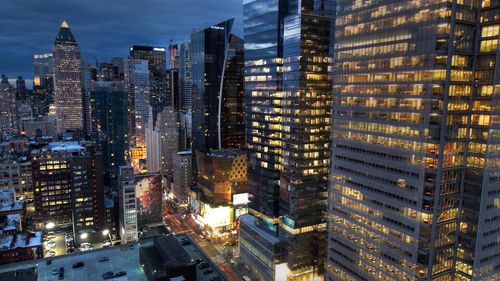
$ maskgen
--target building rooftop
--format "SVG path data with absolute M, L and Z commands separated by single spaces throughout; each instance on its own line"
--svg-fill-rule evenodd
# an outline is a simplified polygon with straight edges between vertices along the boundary
M 50 151 L 54 152 L 63 151 L 78 151 L 85 150 L 85 149 L 80 143 L 73 141 L 70 141 L 66 142 L 57 142 L 49 143 L 47 147 Z
M 38 231 L 34 233 L 24 233 L 18 234 L 8 235 L 0 239 L 0 253 L 3 251 L 10 250 L 18 248 L 26 248 L 37 247 L 42 245 L 42 231 Z
M 57 280 L 57 275 L 52 275 L 52 270 L 63 267 L 65 271 L 65 281 L 88 281 L 103 280 L 102 275 L 106 272 L 111 271 L 115 272 L 124 271 L 128 274 L 122 277 L 109 279 L 111 281 L 133 280 L 136 281 L 148 281 L 140 263 L 139 252 L 141 247 L 153 246 L 153 239 L 142 240 L 139 244 L 131 246 L 127 245 L 119 245 L 111 247 L 59 256 L 53 257 L 51 266 L 46 264 L 46 259 L 40 259 L 4 265 L 0 265 L 0 275 L 13 271 L 20 271 L 27 270 L 34 267 L 38 269 L 38 281 L 50 281 Z M 214 270 L 211 274 L 204 275 L 201 270 L 196 267 L 198 272 L 197 277 L 197 281 L 208 281 L 213 277 L 220 274 L 215 266 L 201 251 L 194 243 L 180 247 L 181 249 L 188 254 L 190 260 L 202 258 L 209 263 Z M 73 269 L 72 265 L 80 261 L 84 263 L 83 267 Z M 104 257 L 108 257 L 110 261 L 97 262 Z M 176 236 L 177 240 L 183 237 L 188 238 L 186 235 Z M 221 280 L 225 280 L 221 274 Z
M 239 149 L 224 149 L 220 150 L 213 150 L 206 154 L 209 156 L 215 157 L 219 157 L 230 158 L 239 156 L 246 153 L 243 150 Z

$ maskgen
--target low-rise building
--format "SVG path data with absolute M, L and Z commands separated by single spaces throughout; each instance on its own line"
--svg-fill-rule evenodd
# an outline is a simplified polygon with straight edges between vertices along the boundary
M 140 250 L 140 262 L 149 281 L 165 281 L 182 276 L 187 281 L 196 281 L 197 275 L 196 264 L 191 257 L 182 246 L 180 242 L 172 235 L 167 235 L 154 238 L 153 241 L 153 245 L 146 247 L 142 247 Z
M 247 184 L 247 159 L 244 151 L 236 149 L 226 150 L 216 150 L 208 153 L 196 152 L 197 166 L 197 186 L 199 190 L 197 197 L 199 201 L 196 208 L 197 219 L 206 229 L 210 231 L 208 234 L 218 236 L 228 232 L 236 228 L 238 217 L 247 212 L 248 195 Z

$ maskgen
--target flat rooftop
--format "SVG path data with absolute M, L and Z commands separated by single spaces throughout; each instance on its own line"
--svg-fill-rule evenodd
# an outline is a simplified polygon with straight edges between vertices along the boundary
M 88 281 L 103 280 L 102 276 L 105 272 L 112 271 L 116 273 L 120 271 L 126 271 L 127 275 L 120 277 L 109 279 L 111 281 L 123 281 L 127 280 L 136 281 L 148 281 L 140 264 L 139 253 L 139 249 L 143 246 L 147 247 L 153 245 L 153 239 L 147 239 L 135 244 L 131 247 L 128 245 L 121 245 L 89 251 L 54 257 L 53 256 L 51 265 L 46 264 L 47 259 L 40 259 L 29 261 L 10 264 L 0 265 L 0 276 L 4 273 L 16 270 L 26 270 L 32 268 L 38 268 L 38 277 L 37 281 L 53 281 L 58 280 L 58 275 L 53 275 L 52 270 L 64 267 L 64 281 Z M 176 239 L 189 239 L 192 243 L 182 246 L 192 260 L 201 259 L 209 263 L 214 272 L 209 274 L 203 274 L 203 270 L 199 269 L 197 264 L 197 281 L 207 281 L 216 276 L 220 276 L 221 280 L 225 280 L 224 276 L 220 273 L 213 262 L 209 260 L 191 238 L 187 234 L 176 235 Z M 80 261 L 85 263 L 84 267 L 73 269 L 72 265 Z M 109 261 L 99 262 L 97 261 L 104 257 L 109 257 Z M 6 279 L 1 279 L 1 281 L 20 281 L 17 279 L 10 280 Z
M 147 281 L 139 262 L 139 246 L 135 245 L 132 249 L 127 245 L 120 245 L 112 247 L 91 251 L 77 253 L 55 257 L 53 257 L 51 266 L 46 264 L 47 259 L 39 259 L 30 261 L 4 265 L 0 266 L 0 273 L 16 270 L 23 270 L 32 267 L 38 267 L 38 281 L 51 281 L 58 280 L 58 275 L 53 275 L 52 270 L 64 267 L 64 281 L 88 281 L 103 280 L 102 275 L 106 272 L 111 271 L 115 272 L 126 271 L 128 275 L 108 280 L 128 280 Z M 80 261 L 86 264 L 82 267 L 73 269 L 72 265 Z M 101 257 L 109 257 L 109 261 L 97 262 Z

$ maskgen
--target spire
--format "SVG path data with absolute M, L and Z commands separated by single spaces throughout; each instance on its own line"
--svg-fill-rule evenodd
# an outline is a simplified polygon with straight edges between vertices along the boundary
M 63 20 L 63 21 L 60 26 L 59 32 L 56 38 L 54 43 L 57 44 L 76 44 L 76 41 L 73 36 L 69 28 L 69 25 L 66 20 Z
M 69 30 L 69 24 L 65 21 L 67 20 L 63 20 L 63 21 L 60 26 L 60 28 L 68 28 Z

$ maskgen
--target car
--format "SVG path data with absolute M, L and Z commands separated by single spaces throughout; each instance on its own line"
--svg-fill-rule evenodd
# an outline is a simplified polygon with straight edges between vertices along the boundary
M 52 271 L 52 275 L 58 275 L 59 274 L 59 270 L 56 268 L 55 267 Z
M 132 244 L 130 244 L 129 247 L 130 249 L 134 249 L 134 245 Z
M 234 246 L 236 243 L 236 241 L 232 240 L 228 240 L 230 241 L 226 241 L 223 245 L 227 247 L 230 246 Z
M 46 265 L 51 265 L 52 264 L 52 260 L 50 257 L 48 260 L 47 258 Z
M 196 264 L 198 264 L 204 261 L 202 260 L 204 259 L 197 259 L 195 260 Z
M 219 277 L 221 276 L 217 276 L 213 277 L 209 280 L 212 281 L 218 281 L 223 280 Z
M 102 262 L 109 261 L 109 257 L 102 257 L 102 258 L 98 260 L 98 262 Z
M 117 272 L 115 275 L 115 277 L 125 276 L 127 273 L 124 271 L 119 271 L 121 272 Z
M 183 246 L 189 245 L 192 243 L 190 241 L 184 240 L 186 241 L 182 241 L 181 244 Z
M 205 262 L 201 262 L 198 266 L 198 267 L 200 270 L 203 269 L 209 268 L 209 264 Z
M 109 272 L 106 272 L 102 275 L 103 279 L 109 279 L 115 277 L 115 274 L 111 271 L 107 271 Z
M 73 263 L 73 268 L 79 268 L 84 266 L 84 262 L 80 262 L 82 261 L 78 262 L 74 264 Z
M 214 271 L 210 268 L 208 268 L 204 270 L 203 273 L 205 275 L 212 273 Z

